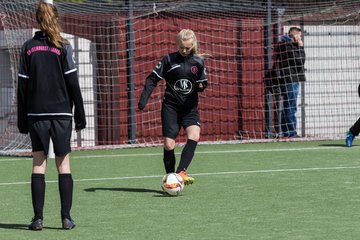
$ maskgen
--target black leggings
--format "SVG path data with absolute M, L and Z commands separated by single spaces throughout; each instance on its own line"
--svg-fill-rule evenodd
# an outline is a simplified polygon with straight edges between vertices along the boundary
M 358 136 L 360 132 L 360 118 L 359 118 L 350 129 L 351 133 L 355 136 Z

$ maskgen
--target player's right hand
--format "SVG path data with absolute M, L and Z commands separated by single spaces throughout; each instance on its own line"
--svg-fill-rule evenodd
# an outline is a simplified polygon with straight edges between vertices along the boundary
M 138 103 L 138 108 L 139 110 L 143 110 L 145 106 L 141 105 L 143 104 Z

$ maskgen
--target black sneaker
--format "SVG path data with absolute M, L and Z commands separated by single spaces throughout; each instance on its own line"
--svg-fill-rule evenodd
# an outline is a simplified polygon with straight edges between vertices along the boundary
M 42 230 L 43 226 L 43 220 L 41 219 L 37 219 L 33 218 L 31 224 L 27 227 L 31 230 Z
M 65 229 L 69 230 L 75 228 L 76 225 L 75 224 L 74 220 L 70 218 L 71 219 L 65 218 L 63 219 L 62 220 L 62 228 Z

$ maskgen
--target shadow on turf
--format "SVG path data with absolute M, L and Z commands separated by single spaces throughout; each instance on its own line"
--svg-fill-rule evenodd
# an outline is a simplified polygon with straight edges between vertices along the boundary
M 320 147 L 341 147 L 348 148 L 345 144 L 319 144 Z M 352 145 L 355 146 L 357 145 Z
M 150 189 L 138 188 L 86 188 L 88 189 L 84 189 L 84 191 L 89 192 L 94 192 L 99 190 L 112 191 L 120 191 L 127 192 L 144 193 L 155 193 L 163 195 L 165 195 L 163 191 Z
M 0 229 L 8 229 L 21 230 L 25 230 L 30 231 L 28 227 L 30 225 L 26 224 L 18 224 L 4 223 L 0 223 Z M 60 230 L 64 230 L 60 227 L 57 228 L 53 227 L 43 227 L 43 229 L 47 229 Z
M 15 229 L 24 230 L 28 230 L 28 225 L 26 224 L 18 224 L 4 223 L 0 223 L 0 229 Z

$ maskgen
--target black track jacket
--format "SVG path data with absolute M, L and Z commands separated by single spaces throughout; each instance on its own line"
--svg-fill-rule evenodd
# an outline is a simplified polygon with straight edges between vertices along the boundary
M 291 42 L 283 41 L 279 43 L 279 44 L 276 50 L 278 56 L 276 56 L 279 66 L 280 79 L 280 83 L 291 83 L 302 82 L 306 81 L 304 65 L 305 63 L 305 51 L 303 46 L 300 47 L 297 43 Z
M 76 67 L 73 58 L 73 50 L 70 44 L 66 44 L 60 49 L 49 44 L 48 37 L 44 32 L 38 31 L 33 38 L 23 44 L 21 51 L 19 66 L 17 96 L 18 118 L 18 128 L 21 133 L 28 133 L 28 118 L 41 119 L 72 119 L 72 109 L 75 105 L 74 117 L 75 123 L 75 129 L 79 130 L 85 128 L 86 124 L 82 95 L 80 90 Z

